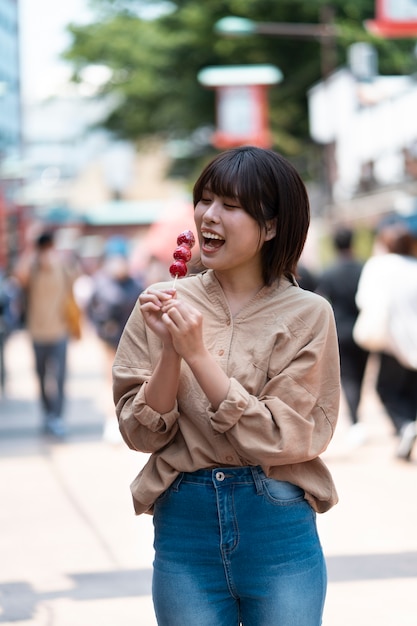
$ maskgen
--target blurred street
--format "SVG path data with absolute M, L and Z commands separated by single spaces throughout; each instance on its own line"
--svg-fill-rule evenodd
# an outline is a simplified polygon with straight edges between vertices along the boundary
M 103 428 L 111 397 L 102 347 L 91 329 L 87 328 L 81 341 L 70 344 L 67 419 L 70 434 L 64 444 L 43 436 L 36 396 L 32 352 L 25 332 L 14 333 L 6 345 L 6 394 L 0 400 L 0 623 L 28 626 L 156 626 L 150 593 L 152 558 L 152 517 L 145 515 L 135 518 L 128 485 L 146 460 L 146 456 L 131 451 L 122 443 L 109 443 L 103 439 Z M 317 518 L 328 565 L 329 587 L 323 626 L 415 626 L 417 618 L 417 447 L 411 463 L 395 461 L 395 442 L 390 425 L 373 391 L 374 364 L 370 363 L 367 374 L 366 391 L 360 413 L 369 436 L 365 444 L 357 448 L 348 447 L 348 423 L 343 405 L 336 437 L 324 456 L 334 476 L 340 497 L 340 503 L 329 512 Z

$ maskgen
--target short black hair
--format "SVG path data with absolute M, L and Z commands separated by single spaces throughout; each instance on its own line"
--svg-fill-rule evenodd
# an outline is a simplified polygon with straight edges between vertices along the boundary
M 237 198 L 244 209 L 259 225 L 260 232 L 266 228 L 268 221 L 276 219 L 276 235 L 270 240 L 264 243 L 262 249 L 262 269 L 264 282 L 267 286 L 283 275 L 290 277 L 296 274 L 298 261 L 301 255 L 307 235 L 310 222 L 310 209 L 308 195 L 302 179 L 292 164 L 281 155 L 272 150 L 249 146 L 245 146 L 228 150 L 217 155 L 205 168 L 194 185 L 193 194 L 194 208 L 201 199 L 205 190 L 209 189 L 216 195 L 232 198 Z
M 336 249 L 340 251 L 349 250 L 352 246 L 353 236 L 353 232 L 350 228 L 344 227 L 340 227 L 334 232 L 333 237 L 333 242 Z
M 36 242 L 36 247 L 40 250 L 42 250 L 48 248 L 52 246 L 54 242 L 54 236 L 52 232 L 50 231 L 44 231 L 37 237 Z

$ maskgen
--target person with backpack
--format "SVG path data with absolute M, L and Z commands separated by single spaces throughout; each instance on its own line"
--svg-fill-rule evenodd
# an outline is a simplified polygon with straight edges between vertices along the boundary
M 69 300 L 73 301 L 72 287 L 75 276 L 56 248 L 53 231 L 46 230 L 36 238 L 33 249 L 25 251 L 15 267 L 14 274 L 23 291 L 25 304 L 24 321 L 32 343 L 35 360 L 35 366 L 39 387 L 39 399 L 42 412 L 43 428 L 44 432 L 61 439 L 67 435 L 67 428 L 64 419 L 64 412 L 66 396 L 65 387 L 67 376 L 67 351 L 68 341 L 71 336 L 67 308 Z

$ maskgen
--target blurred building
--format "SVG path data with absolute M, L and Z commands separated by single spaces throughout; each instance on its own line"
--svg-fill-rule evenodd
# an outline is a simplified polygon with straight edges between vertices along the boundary
M 328 162 L 332 201 L 337 210 L 345 207 L 357 216 L 362 211 L 379 215 L 396 209 L 415 210 L 415 200 L 417 193 L 417 81 L 415 76 L 378 76 L 375 57 L 367 44 L 357 44 L 358 48 L 354 48 L 349 67 L 339 69 L 326 80 L 314 85 L 308 92 L 310 132 L 312 138 L 324 147 L 331 156 Z
M 183 191 L 178 183 L 165 180 L 165 172 L 169 164 L 169 158 L 163 148 L 154 146 L 150 153 L 137 154 L 135 147 L 131 142 L 117 140 L 98 126 L 112 102 L 95 97 L 94 93 L 84 94 L 78 85 L 60 83 L 50 97 L 24 103 L 24 127 L 23 132 L 25 181 L 20 190 L 19 204 L 30 208 L 30 219 L 26 220 L 30 227 L 45 223 L 56 232 L 58 245 L 66 249 L 73 249 L 87 264 L 95 257 L 100 257 L 107 238 L 119 234 L 130 240 L 132 247 L 142 240 L 150 225 L 157 221 L 173 200 L 183 197 Z
M 86 97 L 79 93 L 77 87 L 64 82 L 53 85 L 50 94 L 44 97 L 23 102 L 23 141 L 24 147 L 23 164 L 25 172 L 25 184 L 19 199 L 22 204 L 28 204 L 43 211 L 71 208 L 73 183 L 94 159 L 102 159 L 109 149 L 111 138 L 103 131 L 93 128 L 107 112 L 109 103 L 90 97 Z M 85 205 L 95 201 L 95 197 L 91 195 L 91 184 L 84 198 Z M 129 156 L 129 146 L 125 146 L 124 166 Z
M 20 72 L 19 53 L 18 0 L 1 0 L 0 5 L 0 270 L 6 268 L 10 257 L 16 247 L 16 225 L 18 218 L 14 200 L 15 191 L 19 181 L 11 164 L 20 158 L 21 144 Z
M 23 99 L 22 107 L 23 127 L 23 157 L 21 163 L 24 179 L 17 198 L 19 205 L 26 208 L 26 223 L 32 232 L 41 224 L 46 224 L 57 232 L 57 244 L 66 249 L 73 249 L 86 258 L 100 255 L 107 237 L 116 234 L 126 236 L 134 242 L 141 239 L 151 224 L 159 219 L 161 211 L 167 207 L 167 202 L 184 195 L 180 185 L 174 181 L 167 181 L 165 176 L 170 160 L 167 151 L 163 146 L 153 145 L 148 154 L 145 150 L 138 154 L 132 142 L 118 140 L 100 127 L 100 121 L 107 115 L 113 104 L 112 100 L 98 95 L 103 68 L 91 66 L 80 84 L 71 83 L 69 70 L 64 68 L 49 81 L 46 89 L 32 97 Z

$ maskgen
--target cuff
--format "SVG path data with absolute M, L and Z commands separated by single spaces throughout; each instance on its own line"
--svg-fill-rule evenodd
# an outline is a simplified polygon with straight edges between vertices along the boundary
M 179 418 L 179 414 L 177 402 L 171 411 L 162 415 L 154 410 L 146 404 L 145 395 L 146 382 L 141 387 L 134 400 L 132 409 L 135 417 L 139 423 L 147 428 L 152 432 L 157 432 L 161 433 L 168 432 L 173 426 Z
M 209 411 L 209 417 L 213 428 L 216 432 L 223 433 L 227 431 L 237 423 L 248 406 L 249 398 L 249 394 L 236 380 L 232 378 L 230 384 L 229 390 L 226 398 L 220 405 L 216 411 Z

